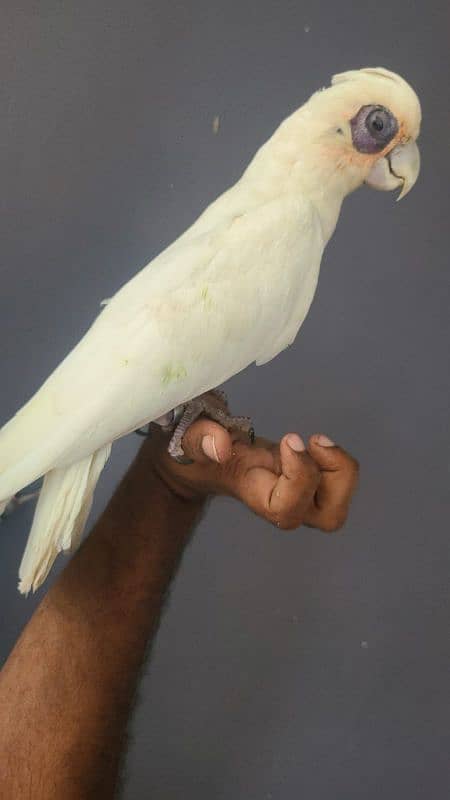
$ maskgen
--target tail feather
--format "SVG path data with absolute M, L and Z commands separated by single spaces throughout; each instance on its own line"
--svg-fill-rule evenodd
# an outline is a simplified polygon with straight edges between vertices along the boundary
M 46 474 L 37 505 L 32 526 L 19 571 L 19 592 L 26 594 L 31 590 L 35 591 L 45 580 L 58 553 L 78 547 L 92 503 L 93 493 L 101 472 L 110 454 L 111 445 L 108 444 L 89 456 L 67 467 L 54 469 Z
M 9 498 L 3 501 L 0 501 L 0 518 L 2 515 L 5 511 L 9 503 L 11 498 Z

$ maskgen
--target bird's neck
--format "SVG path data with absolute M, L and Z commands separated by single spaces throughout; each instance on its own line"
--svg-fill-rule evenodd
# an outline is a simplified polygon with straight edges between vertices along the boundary
M 361 184 L 360 176 L 339 168 L 339 164 L 335 159 L 327 157 L 323 138 L 315 135 L 314 120 L 308 112 L 308 103 L 282 123 L 271 138 L 256 154 L 243 176 L 244 180 L 252 183 L 259 194 L 272 198 L 278 194 L 300 194 L 308 197 L 320 217 L 324 236 L 325 245 L 333 233 L 338 219 L 341 206 L 345 197 Z

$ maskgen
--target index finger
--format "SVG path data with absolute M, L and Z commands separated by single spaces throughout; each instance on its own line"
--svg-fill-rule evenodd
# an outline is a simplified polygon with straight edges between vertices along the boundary
M 358 462 L 342 448 L 334 444 L 328 437 L 321 434 L 316 434 L 309 439 L 308 449 L 320 469 L 321 477 L 310 513 L 309 523 L 326 531 L 330 532 L 338 529 L 343 525 L 347 517 L 351 499 L 357 485 L 359 470 Z
M 304 520 L 308 509 L 312 503 L 320 478 L 319 470 L 297 434 L 289 434 L 281 440 L 279 448 L 280 474 L 257 465 L 249 469 L 241 486 L 239 497 L 257 513 L 283 529 L 293 529 L 299 527 Z

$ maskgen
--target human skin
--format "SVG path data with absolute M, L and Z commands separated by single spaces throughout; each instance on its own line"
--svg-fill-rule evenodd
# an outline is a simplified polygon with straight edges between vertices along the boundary
M 85 800 L 114 797 L 118 787 L 121 761 L 126 750 L 126 732 L 143 664 L 157 629 L 165 597 L 190 536 L 209 497 L 222 493 L 233 496 L 282 529 L 293 529 L 305 524 L 330 532 L 343 525 L 357 480 L 358 466 L 353 458 L 322 435 L 314 435 L 306 446 L 297 434 L 288 434 L 277 444 L 258 438 L 253 445 L 240 435 L 236 438 L 209 419 L 200 419 L 189 428 L 183 440 L 184 451 L 195 463 L 181 466 L 167 455 L 167 437 L 157 430 L 148 438 L 90 534 L 38 606 L 11 653 L 0 676 L 0 783 L 3 797 L 40 800 Z

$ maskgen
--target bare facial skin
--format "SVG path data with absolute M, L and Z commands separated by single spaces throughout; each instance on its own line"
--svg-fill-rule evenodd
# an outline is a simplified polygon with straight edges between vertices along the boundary
M 292 529 L 304 524 L 332 532 L 344 523 L 357 480 L 358 464 L 344 450 L 317 434 L 305 446 L 296 432 L 285 435 L 279 444 L 258 438 L 255 443 L 233 437 L 216 423 L 202 417 L 184 434 L 183 449 L 195 463 L 181 466 L 166 454 L 168 437 L 158 430 L 146 441 L 91 533 L 43 599 L 14 648 L 0 676 L 0 781 L 4 797 L 38 800 L 73 800 L 114 797 L 119 783 L 120 766 L 126 751 L 126 733 L 143 664 L 157 629 L 166 594 L 191 533 L 202 512 L 207 498 L 215 494 L 228 494 L 247 504 L 253 511 L 283 529 Z

